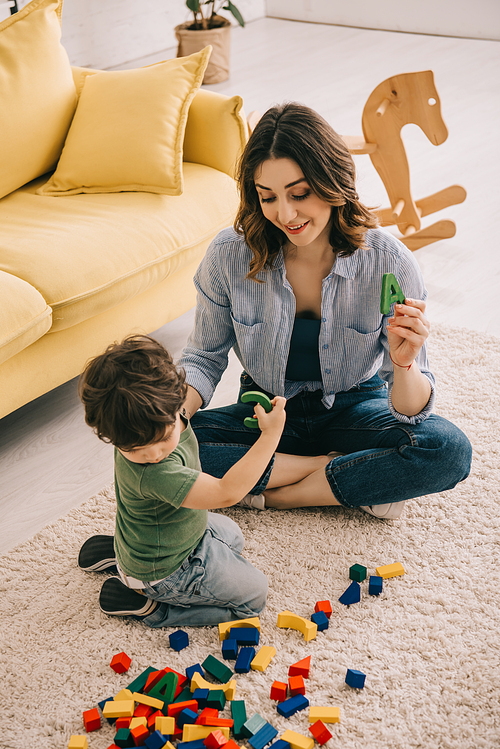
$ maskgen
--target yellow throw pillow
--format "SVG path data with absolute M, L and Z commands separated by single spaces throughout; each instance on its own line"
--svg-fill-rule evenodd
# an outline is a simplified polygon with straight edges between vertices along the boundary
M 61 33 L 60 24 L 62 0 L 34 0 L 19 11 L 0 23 L 0 198 L 54 168 L 60 155 L 76 106 L 76 92 L 68 57 L 60 42 Z
M 139 69 L 111 72 L 101 72 L 86 78 L 73 121 L 56 170 L 49 181 L 36 192 L 41 195 L 51 196 L 128 191 L 141 191 L 180 196 L 183 190 L 183 177 L 182 168 L 184 135 L 190 103 L 201 85 L 212 47 L 207 47 L 198 53 Z

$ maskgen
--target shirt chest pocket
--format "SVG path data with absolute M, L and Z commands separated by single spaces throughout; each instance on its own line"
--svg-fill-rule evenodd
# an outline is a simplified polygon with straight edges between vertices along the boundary
M 259 322 L 249 325 L 241 323 L 232 318 L 232 322 L 236 338 L 235 350 L 245 370 L 254 378 L 262 371 L 266 359 L 269 355 L 269 347 L 271 343 L 268 339 L 266 324 Z
M 344 355 L 347 361 L 352 362 L 356 361 L 361 365 L 366 365 L 371 366 L 376 359 L 383 353 L 383 347 L 381 341 L 382 325 L 378 329 L 372 332 L 364 333 L 359 332 L 353 328 L 343 328 L 343 341 Z

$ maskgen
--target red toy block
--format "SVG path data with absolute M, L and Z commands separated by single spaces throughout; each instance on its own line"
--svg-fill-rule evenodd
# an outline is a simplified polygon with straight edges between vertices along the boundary
M 231 739 L 224 745 L 224 749 L 240 749 L 240 746 L 232 739 Z
M 167 710 L 167 715 L 170 717 L 178 717 L 176 716 L 185 709 L 189 709 L 193 711 L 193 712 L 197 712 L 198 708 L 198 703 L 195 699 L 182 702 L 174 703 L 169 704 Z
M 212 719 L 217 719 L 219 716 L 219 711 L 215 708 L 205 707 L 200 713 L 197 720 L 196 719 L 196 724 L 203 725 L 212 725 L 212 723 L 208 721 Z
M 312 733 L 316 741 L 321 745 L 325 744 L 333 736 L 321 720 L 317 720 L 313 725 L 309 727 L 310 732 Z
M 155 730 L 155 725 L 156 717 L 163 717 L 164 713 L 160 710 L 157 710 L 150 715 L 149 715 L 147 719 L 148 723 L 148 728 L 153 731 Z
M 329 600 L 325 600 L 323 601 L 318 601 L 315 605 L 315 609 L 314 609 L 316 613 L 323 611 L 329 619 L 331 616 L 332 612 L 332 608 L 331 604 Z
M 148 719 L 153 711 L 152 707 L 145 704 L 138 704 L 134 711 L 134 717 L 145 717 Z
M 271 687 L 270 698 L 272 700 L 280 702 L 284 701 L 287 697 L 287 691 L 288 687 L 287 684 L 279 681 L 274 681 Z
M 94 708 L 83 712 L 83 722 L 87 733 L 97 730 L 101 728 L 101 718 L 99 712 L 97 708 Z
M 121 728 L 129 728 L 132 718 L 130 717 L 121 717 L 116 719 L 116 721 L 115 726 L 117 731 Z
M 131 664 L 131 658 L 123 652 L 122 652 L 115 655 L 112 659 L 110 666 L 115 672 L 120 674 L 126 672 L 129 668 Z
M 132 736 L 136 747 L 144 745 L 145 741 L 149 736 L 149 730 L 145 726 L 141 725 L 134 728 L 130 730 L 131 736 Z
M 150 673 L 148 677 L 145 685 L 143 689 L 144 693 L 148 693 L 166 674 L 166 670 L 157 670 L 159 671 L 154 671 Z
M 289 667 L 288 676 L 295 676 L 300 675 L 304 678 L 308 678 L 310 669 L 311 656 L 309 656 L 293 664 Z
M 228 740 L 219 729 L 211 733 L 205 738 L 203 742 L 208 749 L 219 749 L 228 743 Z
M 288 682 L 289 687 L 290 691 L 292 697 L 298 694 L 304 695 L 306 690 L 305 687 L 304 680 L 302 675 L 297 675 L 293 676 L 290 676 Z

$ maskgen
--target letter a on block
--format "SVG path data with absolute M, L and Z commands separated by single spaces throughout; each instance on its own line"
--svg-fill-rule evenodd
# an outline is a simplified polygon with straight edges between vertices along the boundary
M 404 303 L 405 299 L 405 295 L 401 289 L 393 273 L 388 273 L 383 275 L 381 297 L 380 312 L 385 315 L 389 314 L 391 305 L 393 302 Z

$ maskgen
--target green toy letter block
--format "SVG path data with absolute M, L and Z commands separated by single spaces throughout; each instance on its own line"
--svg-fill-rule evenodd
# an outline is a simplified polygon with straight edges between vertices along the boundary
M 389 314 L 391 305 L 393 302 L 404 303 L 405 299 L 405 295 L 401 289 L 395 277 L 391 272 L 383 275 L 381 296 L 380 311 L 383 315 Z
M 272 409 L 272 405 L 268 396 L 261 392 L 255 391 L 248 391 L 242 394 L 241 399 L 241 403 L 255 402 L 261 405 L 268 414 Z M 244 426 L 251 428 L 258 428 L 258 421 L 256 417 L 246 417 L 244 420 Z

